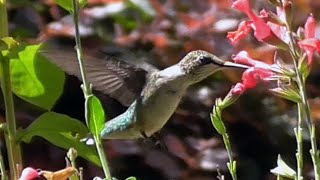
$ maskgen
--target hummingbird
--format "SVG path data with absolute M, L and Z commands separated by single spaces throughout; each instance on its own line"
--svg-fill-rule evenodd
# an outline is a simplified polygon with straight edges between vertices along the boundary
M 189 53 L 178 63 L 162 70 L 158 70 L 144 63 L 138 66 L 124 61 L 118 60 L 112 57 L 105 60 L 90 56 L 85 56 L 84 64 L 88 81 L 92 84 L 93 88 L 116 99 L 125 106 L 129 106 L 125 112 L 114 118 L 106 122 L 105 126 L 100 135 L 102 139 L 135 139 L 149 137 L 160 130 L 164 126 L 176 109 L 181 99 L 189 86 L 201 81 L 219 70 L 227 67 L 242 68 L 247 69 L 247 66 L 223 60 L 208 52 L 201 50 L 196 50 Z M 70 52 L 62 51 L 48 53 L 43 54 L 48 57 L 50 61 L 54 63 L 68 74 L 76 76 L 81 80 L 81 76 L 75 53 L 69 60 Z

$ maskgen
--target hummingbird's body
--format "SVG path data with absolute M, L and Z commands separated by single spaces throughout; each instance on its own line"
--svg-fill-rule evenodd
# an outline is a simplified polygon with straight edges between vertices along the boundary
M 101 60 L 93 59 L 85 64 L 90 83 L 92 83 L 93 87 L 108 94 L 117 99 L 124 104 L 128 106 L 130 97 L 124 94 L 136 94 L 135 100 L 124 113 L 108 121 L 101 133 L 101 139 L 134 139 L 147 136 L 148 137 L 162 128 L 174 112 L 187 88 L 191 85 L 204 79 L 223 67 L 234 67 L 247 68 L 244 66 L 224 61 L 207 52 L 198 50 L 191 52 L 182 59 L 179 63 L 160 71 L 154 71 L 145 75 L 145 85 L 141 87 L 136 85 L 141 81 L 132 77 L 126 76 L 125 69 L 136 70 L 130 66 L 118 64 L 109 61 L 108 65 Z M 69 73 L 81 77 L 78 69 L 69 67 L 70 65 L 61 64 L 61 61 L 53 60 L 53 62 Z M 124 83 L 127 77 L 138 81 L 132 85 Z M 110 83 L 118 88 L 116 90 L 109 87 Z M 115 77 L 122 81 L 109 80 Z M 54 59 L 57 57 L 48 55 L 50 59 Z M 136 69 L 137 74 L 141 74 L 140 69 Z M 133 86 L 140 91 L 134 92 Z M 119 86 L 121 81 L 123 86 Z M 105 81 L 100 83 L 101 79 Z
M 188 86 L 187 82 L 182 78 L 186 78 L 177 65 L 175 65 L 161 71 L 152 73 L 149 78 L 144 89 L 143 90 L 140 97 L 129 107 L 127 111 L 106 123 L 106 128 L 102 132 L 102 138 L 106 137 L 112 139 L 133 139 L 151 135 L 161 129 L 170 117 L 173 114 Z

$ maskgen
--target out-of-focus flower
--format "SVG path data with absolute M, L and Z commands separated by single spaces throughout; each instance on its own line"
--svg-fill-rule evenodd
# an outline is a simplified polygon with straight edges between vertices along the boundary
M 290 39 L 289 39 L 287 27 L 285 25 L 286 19 L 286 15 L 283 8 L 277 7 L 276 14 L 270 13 L 264 10 L 264 9 L 260 11 L 260 17 L 266 18 L 268 22 L 267 23 L 267 24 L 275 35 L 284 42 L 288 44 Z
M 47 179 L 54 180 L 61 180 L 68 179 L 68 178 L 78 172 L 77 171 L 74 167 L 67 167 L 65 168 L 54 172 L 48 171 L 42 171 L 39 173 Z
M 269 27 L 264 21 L 261 17 L 257 16 L 252 10 L 250 4 L 248 0 L 238 0 L 233 2 L 232 7 L 244 13 L 252 20 L 255 31 L 254 35 L 259 41 L 263 41 L 272 36 L 274 36 L 274 35 Z
M 277 36 L 275 34 L 264 20 L 263 18 L 267 16 L 268 15 L 266 11 L 262 11 L 262 12 L 261 16 L 256 15 L 251 8 L 250 4 L 248 0 L 237 0 L 233 2 L 232 7 L 244 13 L 249 17 L 252 22 L 251 26 L 254 30 L 254 35 L 256 38 L 258 40 L 278 47 L 284 49 L 287 47 L 281 39 Z
M 320 52 L 320 40 L 316 38 L 315 37 L 315 28 L 316 22 L 312 15 L 310 15 L 307 20 L 304 27 L 304 31 L 305 39 L 302 40 L 298 42 L 299 47 L 306 52 L 308 59 L 308 65 L 311 65 L 313 61 L 313 56 L 316 51 Z
M 34 179 L 39 177 L 40 175 L 38 171 L 30 167 L 26 167 L 28 168 L 23 169 L 21 176 L 19 179 L 20 180 L 34 180 Z
M 314 15 L 310 15 L 307 20 L 305 24 L 305 28 L 304 26 L 305 32 L 305 38 L 314 38 L 315 36 L 315 30 L 316 22 L 313 16 Z
M 237 43 L 242 39 L 248 35 L 250 33 L 251 29 L 252 22 L 250 21 L 242 21 L 239 25 L 237 30 L 232 32 L 228 32 L 227 37 L 230 41 L 232 44 L 236 44 Z

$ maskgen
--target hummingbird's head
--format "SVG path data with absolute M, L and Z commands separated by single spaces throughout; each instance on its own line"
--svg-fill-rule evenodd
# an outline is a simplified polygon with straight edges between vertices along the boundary
M 189 53 L 179 62 L 179 66 L 181 67 L 182 71 L 192 78 L 193 81 L 196 82 L 201 80 L 207 77 L 212 74 L 219 69 L 223 67 L 225 62 L 214 55 L 205 51 L 201 50 L 197 50 Z
M 219 68 L 224 66 L 225 61 L 224 61 L 220 59 L 214 55 L 205 51 L 201 50 L 197 50 L 189 53 L 179 62 L 179 65 L 185 73 L 192 73 L 195 71 L 200 71 L 203 69 L 213 70 L 214 71 Z
M 180 66 L 183 72 L 191 77 L 193 82 L 197 82 L 202 80 L 217 71 L 224 67 L 249 68 L 247 66 L 230 62 L 226 61 L 223 60 L 212 54 L 202 50 L 197 50 L 189 53 L 179 62 L 179 66 Z

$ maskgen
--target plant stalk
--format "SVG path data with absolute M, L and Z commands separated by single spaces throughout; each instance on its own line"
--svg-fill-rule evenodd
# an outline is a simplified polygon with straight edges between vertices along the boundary
M 91 88 L 88 81 L 87 80 L 83 62 L 84 62 L 83 58 L 83 54 L 81 44 L 81 42 L 79 30 L 79 4 L 78 0 L 73 0 L 73 10 L 74 10 L 73 14 L 75 26 L 75 34 L 76 48 L 78 61 L 83 82 L 83 86 L 82 87 L 86 101 L 84 102 L 88 103 L 88 98 L 93 95 L 92 94 Z M 111 175 L 108 164 L 107 160 L 101 141 L 100 137 L 93 135 L 98 153 L 102 166 L 105 175 L 107 180 L 111 180 Z M 85 104 L 86 112 L 85 114 L 86 122 L 88 122 L 90 115 L 87 108 L 88 106 L 89 105 Z
M 297 143 L 297 151 L 296 155 L 297 163 L 297 180 L 303 180 L 302 169 L 303 171 L 303 131 L 302 126 L 303 122 L 303 118 L 302 114 L 303 112 L 301 103 L 298 103 L 298 121 L 297 128 L 293 129 L 295 130 L 295 134 Z
M 3 159 L 2 153 L 0 153 L 0 174 L 1 180 L 7 180 L 7 175 L 5 169 L 5 167 Z
M 297 64 L 297 60 L 299 60 L 299 56 L 296 49 L 295 50 L 294 41 L 292 34 L 290 32 L 290 40 L 291 48 L 292 48 L 290 52 L 293 59 L 293 62 L 296 75 L 296 79 L 299 90 L 299 93 L 301 97 L 302 102 L 298 104 L 302 107 L 298 108 L 301 109 L 301 118 L 306 120 L 307 125 L 311 140 L 311 145 L 312 149 L 310 151 L 313 163 L 314 170 L 315 176 L 315 180 L 320 180 L 320 170 L 319 163 L 320 165 L 319 156 L 319 152 L 317 148 L 316 137 L 314 134 L 315 128 L 315 126 L 311 119 L 310 112 L 310 107 L 307 98 L 305 84 L 305 80 L 300 72 Z M 301 139 L 303 139 L 302 136 Z
M 1 55 L 0 58 L 0 77 L 2 77 L 1 82 L 1 87 L 4 99 L 6 119 L 6 123 L 7 131 L 5 134 L 4 132 L 5 138 L 9 163 L 10 173 L 10 179 L 17 179 L 19 175 L 18 175 L 16 167 L 17 164 L 22 165 L 22 161 L 20 144 L 16 140 L 16 123 L 14 105 L 11 85 L 10 70 L 10 66 L 9 59 Z M 0 33 L 0 38 L 7 37 L 8 35 L 8 25 L 6 5 L 6 0 L 0 0 L 0 26 L 1 24 Z
M 232 152 L 231 145 L 228 134 L 226 133 L 225 133 L 221 136 L 223 136 L 223 140 L 228 154 L 229 158 L 228 168 L 233 180 L 237 180 L 236 169 L 237 168 L 233 166 L 235 166 L 235 162 L 233 158 Z

